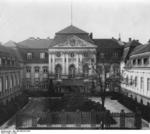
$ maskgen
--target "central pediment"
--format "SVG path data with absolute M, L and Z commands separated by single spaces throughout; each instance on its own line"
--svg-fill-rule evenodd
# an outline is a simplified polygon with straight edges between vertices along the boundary
M 65 42 L 54 45 L 53 48 L 96 48 L 97 46 L 80 38 L 76 36 L 71 36 L 73 37 L 68 38 Z

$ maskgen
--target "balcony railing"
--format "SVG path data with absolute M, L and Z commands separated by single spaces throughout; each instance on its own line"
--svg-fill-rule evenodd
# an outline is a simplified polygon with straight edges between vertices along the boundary
M 69 58 L 68 61 L 71 62 L 75 62 L 76 60 L 76 58 Z

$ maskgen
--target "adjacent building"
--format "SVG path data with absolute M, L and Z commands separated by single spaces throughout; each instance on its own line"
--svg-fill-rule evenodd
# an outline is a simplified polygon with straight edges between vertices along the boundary
M 0 45 L 0 103 L 1 103 L 5 104 L 13 99 L 21 93 L 22 88 L 23 70 L 22 61 L 21 56 L 17 48 L 14 46 L 10 48 L 11 47 L 7 47 Z M 10 43 L 11 42 L 7 43 L 10 44 Z
M 126 95 L 139 103 L 146 105 L 149 105 L 150 103 L 150 42 L 146 43 L 148 44 L 143 45 L 136 40 L 131 40 L 125 45 L 124 52 L 124 58 L 121 64 L 121 72 L 124 79 L 121 85 L 122 89 L 122 93 L 123 93 Z

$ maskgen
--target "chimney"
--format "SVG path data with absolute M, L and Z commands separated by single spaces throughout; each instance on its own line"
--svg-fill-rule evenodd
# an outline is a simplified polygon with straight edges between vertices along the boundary
M 92 39 L 93 39 L 93 33 L 90 33 L 89 37 Z
M 129 42 L 133 41 L 132 40 L 132 38 L 129 38 Z

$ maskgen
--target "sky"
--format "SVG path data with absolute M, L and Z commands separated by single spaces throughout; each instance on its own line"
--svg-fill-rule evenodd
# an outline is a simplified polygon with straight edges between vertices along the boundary
M 90 33 L 92 32 L 94 38 L 118 38 L 120 33 L 122 41 L 128 41 L 128 38 L 136 39 L 145 44 L 150 38 L 150 1 L 146 0 L 85 0 L 72 0 L 72 24 L 77 27 L 81 29 Z M 17 42 L 22 41 L 30 37 L 34 37 L 45 38 L 49 37 L 52 38 L 54 37 L 55 33 L 71 24 L 71 0 L 0 0 L 0 42 L 4 43 L 10 40 Z

